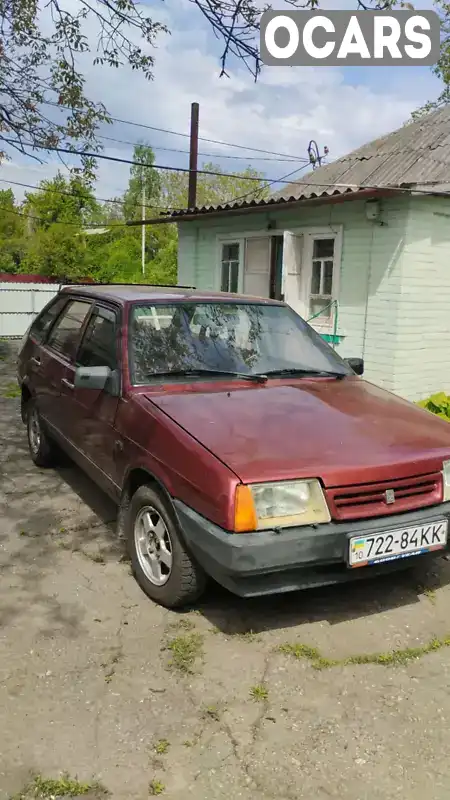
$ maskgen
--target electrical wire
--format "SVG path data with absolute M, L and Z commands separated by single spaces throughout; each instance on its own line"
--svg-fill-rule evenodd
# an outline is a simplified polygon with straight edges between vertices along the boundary
M 49 222 L 41 217 L 19 211 L 16 209 L 0 206 L 0 210 L 21 217 L 34 220 L 40 222 Z M 108 230 L 118 228 L 122 228 L 131 227 L 126 223 L 93 223 L 88 225 L 90 229 L 97 228 L 107 228 Z M 50 223 L 53 224 L 58 224 L 66 226 L 74 226 L 80 229 L 80 223 L 74 222 L 67 222 L 60 220 L 56 220 Z
M 14 145 L 27 146 L 37 149 L 66 154 L 74 156 L 75 155 L 91 158 L 132 165 L 147 168 L 187 173 L 191 171 L 189 168 L 175 167 L 167 165 L 149 164 L 129 159 L 125 159 L 92 152 L 73 150 L 68 148 L 40 145 L 27 142 L 24 143 L 19 140 L 13 140 L 0 136 L 0 140 Z M 261 182 L 262 178 L 251 176 L 247 176 L 240 174 L 227 173 L 198 169 L 194 171 L 199 175 L 208 175 L 212 176 L 233 178 Z
M 270 158 L 259 156 L 248 156 L 234 155 L 215 153 L 207 153 L 198 151 L 198 155 L 207 158 L 211 158 L 252 161 L 277 162 L 286 162 L 301 163 L 306 162 L 310 163 L 310 159 L 289 157 L 283 158 L 276 157 Z M 141 142 L 129 141 L 115 138 L 100 134 L 97 134 L 97 138 L 115 143 L 122 144 L 135 147 L 144 144 Z M 171 148 L 159 146 L 152 144 L 145 143 L 144 147 L 148 147 L 155 151 L 161 151 L 185 154 L 189 156 L 189 150 L 185 150 L 176 148 Z
M 199 136 L 199 141 L 203 141 L 209 143 L 228 147 L 232 147 L 280 157 L 295 161 L 299 160 L 297 156 L 289 154 L 252 147 Z M 190 139 L 190 134 L 180 132 L 149 125 L 129 120 L 125 120 L 111 116 L 110 119 L 114 122 L 163 133 L 178 136 Z M 73 109 L 69 106 L 49 101 L 43 101 L 44 105 L 49 105 L 57 108 L 72 111 Z
M 288 181 L 286 180 L 309 165 L 309 161 L 308 163 L 277 179 L 267 182 L 264 187 L 259 187 L 244 194 L 227 201 L 227 205 L 238 201 L 244 199 L 250 195 L 254 194 L 262 189 L 267 187 L 276 183 L 286 182 L 290 183 L 293 181 Z
M 13 180 L 0 178 L 0 182 L 40 191 L 48 192 L 64 196 L 79 198 L 81 196 L 75 192 L 72 192 L 44 186 L 34 185 L 28 184 Z M 127 205 L 126 201 L 121 200 L 117 198 L 104 198 L 95 196 L 95 201 L 123 205 Z M 164 210 L 184 210 L 180 208 L 162 205 L 154 205 L 144 204 L 144 208 Z M 142 203 L 139 202 L 133 205 L 140 208 L 142 207 Z

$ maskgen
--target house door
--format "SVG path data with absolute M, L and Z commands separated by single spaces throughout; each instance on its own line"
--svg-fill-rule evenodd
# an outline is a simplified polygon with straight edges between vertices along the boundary
M 283 292 L 285 302 L 289 305 L 301 316 L 306 319 L 308 312 L 307 295 L 305 289 L 305 283 L 302 268 L 303 242 L 304 238 L 303 235 L 298 235 L 287 231 L 284 232 L 283 251 Z
M 270 245 L 271 239 L 267 235 L 266 237 L 260 237 L 250 238 L 246 240 L 244 273 L 244 293 L 251 295 L 270 298 L 271 261 L 270 255 L 271 251 Z

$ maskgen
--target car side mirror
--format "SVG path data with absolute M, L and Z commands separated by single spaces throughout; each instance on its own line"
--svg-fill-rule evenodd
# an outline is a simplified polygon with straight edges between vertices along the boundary
M 114 396 L 118 396 L 118 375 L 117 371 L 113 371 L 107 366 L 97 366 L 95 367 L 77 367 L 75 372 L 74 383 L 75 387 L 100 391 L 106 390 Z
M 364 360 L 360 358 L 349 358 L 345 360 L 346 362 L 355 373 L 360 376 L 364 374 Z

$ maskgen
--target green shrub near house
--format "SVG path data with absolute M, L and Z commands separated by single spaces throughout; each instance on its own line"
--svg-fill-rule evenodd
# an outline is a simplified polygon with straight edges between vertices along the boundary
M 435 394 L 424 400 L 417 401 L 417 405 L 444 419 L 450 423 L 450 396 L 445 394 L 443 391 Z

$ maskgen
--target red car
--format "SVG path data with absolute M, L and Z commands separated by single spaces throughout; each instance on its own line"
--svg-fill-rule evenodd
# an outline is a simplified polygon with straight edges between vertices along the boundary
M 136 579 L 150 598 L 170 608 L 193 602 L 202 593 L 207 575 L 240 596 L 261 595 L 335 583 L 401 567 L 447 550 L 450 507 L 450 424 L 362 379 L 362 360 L 343 361 L 289 306 L 273 300 L 205 292 L 180 287 L 111 286 L 65 287 L 36 318 L 22 341 L 17 374 L 22 391 L 22 419 L 27 425 L 30 454 L 37 466 L 50 466 L 61 447 L 119 504 L 119 528 L 125 534 Z

